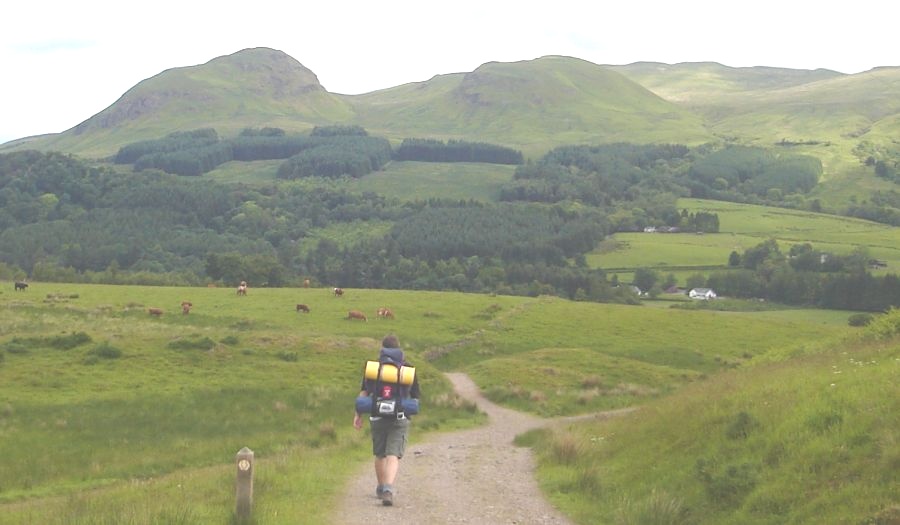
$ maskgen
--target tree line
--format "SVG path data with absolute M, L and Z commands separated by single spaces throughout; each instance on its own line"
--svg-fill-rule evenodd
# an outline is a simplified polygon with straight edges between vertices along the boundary
M 859 248 L 846 255 L 835 254 L 819 250 L 807 243 L 793 245 L 786 255 L 774 239 L 770 239 L 746 250 L 741 254 L 733 252 L 729 258 L 729 266 L 739 269 L 733 272 L 715 273 L 710 276 L 708 284 L 737 297 L 757 297 L 787 304 L 839 309 L 874 311 L 883 311 L 900 303 L 900 283 L 896 275 L 873 276 L 866 270 L 873 260 L 865 248 Z
M 634 300 L 608 284 L 602 271 L 587 268 L 584 256 L 611 229 L 605 214 L 596 209 L 528 203 L 490 203 L 434 199 L 406 202 L 371 193 L 356 193 L 323 185 L 313 187 L 281 186 L 276 183 L 255 188 L 217 183 L 206 179 L 176 176 L 155 169 L 121 173 L 106 165 L 91 165 L 70 155 L 30 151 L 0 155 L 0 257 L 5 272 L 34 279 L 117 283 L 188 284 L 247 281 L 272 286 L 298 285 L 305 278 L 333 285 L 483 291 L 529 294 L 550 293 L 593 300 Z M 357 221 L 384 221 L 393 225 L 385 235 L 344 247 L 325 238 L 311 250 L 302 251 L 297 248 L 314 230 Z
M 640 200 L 637 194 L 668 192 L 672 195 L 801 209 L 823 212 L 821 201 L 808 195 L 822 174 L 822 163 L 814 157 L 756 147 L 730 145 L 723 147 L 700 146 L 692 149 L 680 144 L 656 145 L 612 144 L 597 146 L 565 146 L 554 149 L 536 162 L 524 163 L 522 152 L 498 145 L 455 140 L 443 141 L 424 138 L 406 138 L 395 151 L 384 139 L 371 137 L 364 128 L 354 125 L 316 126 L 308 135 L 287 136 L 281 128 L 244 129 L 235 139 L 220 139 L 213 128 L 174 133 L 166 137 L 127 145 L 115 156 L 115 163 L 133 164 L 136 170 L 157 169 L 176 174 L 194 176 L 209 172 L 226 161 L 285 160 L 277 172 L 280 178 L 363 176 L 382 168 L 389 159 L 441 162 L 481 162 L 519 165 L 513 182 L 502 189 L 501 199 L 551 203 L 572 200 L 603 207 L 608 197 L 621 198 L 624 191 L 633 194 L 624 198 Z M 873 198 L 828 211 L 900 226 L 900 192 L 880 191 Z M 897 163 L 892 153 L 868 145 L 857 152 L 880 178 L 897 179 Z M 621 217 L 624 227 L 641 228 L 642 216 L 653 203 L 638 209 L 635 218 Z M 675 226 L 679 219 L 668 210 L 665 224 Z M 646 218 L 659 222 L 659 213 L 652 213 Z
M 434 199 L 405 202 L 381 194 L 353 192 L 327 183 L 327 177 L 312 185 L 282 185 L 277 180 L 255 187 L 222 184 L 208 179 L 176 176 L 155 169 L 122 173 L 104 164 L 91 164 L 70 155 L 26 151 L 0 155 L 0 271 L 42 280 L 162 284 L 234 283 L 243 280 L 271 286 L 299 285 L 305 277 L 327 285 L 554 295 L 583 300 L 633 302 L 637 299 L 600 270 L 588 268 L 585 257 L 605 235 L 663 223 L 704 232 L 718 229 L 717 215 L 676 209 L 680 177 L 691 171 L 690 152 L 684 147 L 619 145 L 589 148 L 569 147 L 551 151 L 546 157 L 517 168 L 518 178 L 508 183 L 506 199 L 496 203 Z M 845 276 L 864 276 L 855 259 L 822 257 L 812 249 L 789 254 L 782 269 L 768 253 L 763 257 L 753 250 L 735 256 L 731 271 L 709 277 L 717 289 L 722 279 L 731 279 L 721 293 L 750 297 L 763 291 L 774 300 L 782 290 L 796 290 L 796 285 L 766 288 L 772 275 L 804 273 L 796 282 L 809 284 L 799 296 L 817 305 L 834 307 Z M 376 221 L 389 225 L 387 231 L 348 244 L 325 238 L 309 243 L 323 228 Z M 537 198 L 514 198 L 521 183 L 543 183 L 558 189 Z M 285 137 L 276 130 L 246 134 L 247 139 Z M 874 280 L 883 289 L 870 297 L 884 297 L 891 284 Z M 872 308 L 883 300 L 856 306 Z
M 385 138 L 372 137 L 360 126 L 336 126 L 317 126 L 307 135 L 288 135 L 280 128 L 245 129 L 235 138 L 221 139 L 214 129 L 202 129 L 186 132 L 176 132 L 159 139 L 141 141 L 121 147 L 112 160 L 118 164 L 132 164 L 136 171 L 155 169 L 182 176 L 197 176 L 205 174 L 230 161 L 286 160 L 278 169 L 277 176 L 285 180 L 307 177 L 360 177 L 380 169 L 391 159 L 445 162 L 482 162 L 506 164 L 521 164 L 522 152 L 496 145 L 452 140 L 447 143 L 428 139 L 405 139 L 397 151 L 393 151 L 389 142 Z
M 733 146 L 710 152 L 701 147 L 693 150 L 679 144 L 641 145 L 619 143 L 595 146 L 567 146 L 556 148 L 537 162 L 525 164 L 517 169 L 512 183 L 503 188 L 501 195 L 502 200 L 526 200 L 536 202 L 557 202 L 572 199 L 598 206 L 604 205 L 611 199 L 633 199 L 642 194 L 666 192 L 681 196 L 749 203 L 798 206 L 806 204 L 803 196 L 814 188 L 822 171 L 821 161 L 812 157 L 800 155 L 774 154 L 765 149 Z M 669 215 L 670 226 L 675 226 L 678 218 Z
M 155 169 L 182 176 L 198 176 L 209 172 L 223 164 L 234 160 L 245 161 L 287 159 L 278 169 L 279 178 L 293 178 L 313 176 L 335 177 L 344 176 L 358 177 L 380 169 L 391 159 L 391 148 L 387 139 L 371 137 L 361 128 L 349 126 L 331 126 L 323 128 L 314 128 L 310 135 L 287 136 L 280 128 L 246 129 L 236 138 L 221 140 L 213 128 L 171 134 L 161 139 L 141 141 L 121 147 L 113 161 L 118 164 L 132 164 L 136 171 Z
M 445 142 L 435 139 L 405 138 L 394 154 L 394 159 L 404 161 L 445 162 L 472 162 L 515 165 L 523 163 L 524 159 L 522 152 L 510 148 L 487 143 L 452 140 Z
M 713 289 L 721 296 L 771 301 L 783 304 L 817 308 L 879 312 L 900 306 L 900 278 L 896 274 L 872 275 L 867 269 L 873 261 L 865 248 L 859 248 L 848 254 L 839 255 L 819 250 L 807 243 L 793 245 L 787 253 L 783 253 L 776 240 L 770 239 L 746 250 L 742 253 L 732 252 L 728 259 L 729 270 L 712 272 L 708 277 L 697 275 L 690 279 L 688 287 L 705 286 Z

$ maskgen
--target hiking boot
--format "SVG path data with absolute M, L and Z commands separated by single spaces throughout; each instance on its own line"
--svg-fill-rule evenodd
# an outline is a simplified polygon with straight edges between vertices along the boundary
M 387 490 L 382 492 L 382 504 L 385 506 L 392 506 L 393 504 L 393 495 L 391 491 Z

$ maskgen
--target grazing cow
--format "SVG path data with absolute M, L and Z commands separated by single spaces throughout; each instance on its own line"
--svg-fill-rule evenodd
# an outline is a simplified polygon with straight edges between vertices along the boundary
M 208 283 L 207 286 L 209 288 L 215 288 L 218 286 L 214 283 Z
M 19 290 L 25 291 L 28 286 L 29 286 L 27 282 L 21 281 L 16 281 L 14 285 L 15 292 L 16 291 L 21 291 Z
M 148 308 L 148 312 L 150 315 L 159 317 L 163 314 L 163 310 L 160 308 L 150 307 L 152 308 Z
M 340 297 L 344 294 L 344 290 L 342 288 L 336 287 L 334 288 L 333 289 L 333 293 L 335 297 Z
M 303 284 L 304 288 L 309 288 L 310 284 L 310 279 L 307 278 L 306 280 L 305 278 Z
M 185 315 L 189 314 L 190 310 L 193 306 L 191 302 L 187 301 L 183 301 L 181 304 L 182 309 L 182 313 Z
M 355 310 L 352 310 L 348 312 L 348 319 L 350 320 L 355 319 L 359 319 L 367 322 L 367 318 L 363 312 Z
M 385 318 L 394 319 L 394 315 L 391 309 L 384 307 L 382 307 L 377 310 L 377 314 L 379 318 Z
M 310 313 L 310 311 L 309 307 L 305 304 L 297 304 L 296 306 L 296 310 L 299 314 L 299 312 Z
M 237 295 L 242 296 L 246 296 L 247 294 L 247 289 L 248 287 L 246 281 L 242 281 L 237 289 Z

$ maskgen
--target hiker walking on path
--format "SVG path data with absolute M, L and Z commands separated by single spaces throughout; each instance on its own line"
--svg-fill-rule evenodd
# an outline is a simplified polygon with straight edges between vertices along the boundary
M 376 496 L 380 498 L 384 506 L 393 506 L 395 490 L 394 484 L 399 470 L 399 463 L 405 452 L 410 426 L 410 417 L 418 412 L 419 385 L 414 369 L 406 362 L 397 337 L 393 335 L 388 335 L 383 339 L 378 361 L 367 363 L 356 405 L 353 424 L 357 430 L 362 429 L 363 417 L 368 416 L 372 437 L 375 473 L 377 479 Z

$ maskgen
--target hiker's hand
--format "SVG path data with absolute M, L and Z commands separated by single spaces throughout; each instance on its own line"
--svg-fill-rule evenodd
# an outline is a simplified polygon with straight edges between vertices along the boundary
M 362 425 L 362 419 L 358 413 L 357 412 L 354 416 L 353 424 L 354 428 L 358 430 L 361 429 Z

